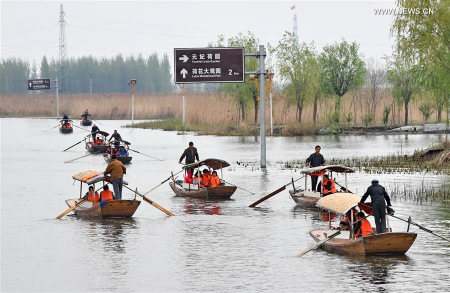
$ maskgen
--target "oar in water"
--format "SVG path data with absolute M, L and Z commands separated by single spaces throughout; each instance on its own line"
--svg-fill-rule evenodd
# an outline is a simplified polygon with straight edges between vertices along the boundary
M 102 125 L 104 125 L 104 124 L 96 120 L 91 119 L 93 120 L 91 121 L 94 121 Z
M 322 240 L 319 242 L 314 246 L 296 255 L 298 257 L 300 257 L 308 253 L 309 252 L 314 250 L 318 248 L 324 244 L 326 242 L 339 235 L 343 229 L 344 230 L 348 225 L 349 227 L 349 223 L 345 223 L 347 224 L 342 228 L 339 229 L 334 233 L 323 240 Z M 369 214 L 361 219 L 353 223 L 353 225 L 357 223 L 370 216 Z
M 69 147 L 62 151 L 64 152 L 79 144 L 84 141 L 84 139 L 80 141 Z
M 227 181 L 223 180 L 225 182 L 229 184 L 245 191 L 253 195 L 255 195 L 255 193 L 249 191 L 243 188 L 231 183 Z
M 99 151 L 85 155 L 81 156 L 82 157 L 77 157 L 77 158 L 66 161 L 63 163 L 68 163 L 82 158 L 92 155 L 97 154 L 103 151 L 102 149 L 101 151 Z
M 295 182 L 303 178 L 305 176 L 303 176 L 286 184 L 281 187 L 273 192 L 267 195 L 255 202 L 250 205 L 249 207 L 255 207 L 259 204 L 263 202 L 273 196 L 284 190 L 285 190 L 288 185 L 293 184 L 293 182 Z
M 44 131 L 41 132 L 46 132 L 55 128 L 61 125 L 59 124 L 51 128 Z
M 152 191 L 166 182 L 171 179 L 173 175 L 176 175 L 182 172 L 183 171 L 185 170 L 182 170 L 180 171 L 175 174 L 173 174 L 159 184 L 154 187 L 142 195 L 144 195 L 144 196 L 151 192 Z
M 170 216 L 175 216 L 174 214 L 156 203 L 138 192 L 137 193 L 137 189 L 135 190 L 132 189 L 124 185 L 122 186 L 134 192 L 143 198 L 144 200 L 145 201 Z
M 163 160 L 149 155 L 145 154 L 133 149 L 130 149 L 130 150 L 145 156 L 155 159 L 160 161 L 164 161 Z
M 81 127 L 79 127 L 75 125 L 72 126 L 75 127 L 76 127 L 85 131 L 90 132 L 90 131 L 85 129 Z

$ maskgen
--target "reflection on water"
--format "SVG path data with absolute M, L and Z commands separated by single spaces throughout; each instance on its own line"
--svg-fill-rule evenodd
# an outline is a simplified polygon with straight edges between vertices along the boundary
M 58 130 L 41 133 L 55 124 L 53 120 L 31 119 L 1 119 L 1 133 L 3 141 L 2 148 L 2 180 L 1 193 L 1 291 L 42 292 L 50 291 L 107 292 L 153 291 L 160 292 L 243 292 L 321 292 L 336 291 L 443 292 L 449 289 L 448 262 L 450 254 L 447 243 L 430 237 L 416 227 L 410 228 L 419 235 L 406 257 L 349 257 L 316 250 L 299 259 L 294 255 L 316 244 L 309 234 L 310 229 L 326 227 L 327 223 L 317 209 L 303 209 L 296 206 L 287 191 L 291 186 L 252 209 L 247 206 L 300 176 L 298 172 L 270 167 L 264 170 L 236 165 L 236 161 L 259 161 L 259 140 L 254 137 L 227 137 L 178 135 L 174 132 L 120 128 L 119 133 L 143 153 L 165 158 L 164 162 L 156 161 L 133 153 L 133 164 L 127 167 L 126 179 L 131 189 L 149 190 L 180 169 L 177 159 L 190 140 L 194 142 L 202 159 L 210 157 L 228 160 L 232 166 L 224 171 L 225 180 L 252 191 L 253 195 L 238 188 L 231 200 L 221 201 L 175 197 L 167 183 L 146 195 L 177 216 L 169 217 L 143 201 L 132 219 L 84 220 L 69 215 L 59 221 L 53 218 L 68 208 L 63 200 L 79 196 L 79 184 L 73 185 L 72 175 L 84 169 L 104 170 L 106 164 L 101 156 L 91 156 L 66 164 L 62 162 L 87 154 L 81 145 L 65 152 L 61 151 L 83 138 L 84 132 L 76 128 L 71 136 L 60 135 Z M 267 162 L 305 159 L 319 143 L 326 157 L 372 156 L 400 152 L 409 153 L 444 138 L 434 135 L 398 135 L 394 136 L 343 136 L 267 137 Z M 415 205 L 408 201 L 394 201 L 395 214 L 405 219 L 411 214 L 414 221 L 448 238 L 450 206 L 440 205 Z M 349 188 L 356 193 L 364 192 L 375 175 L 386 187 L 407 182 L 440 182 L 449 176 L 426 174 L 371 174 L 355 173 L 348 177 Z M 111 132 L 126 121 L 103 121 L 102 129 Z M 390 223 L 394 231 L 406 231 L 406 223 L 391 219 Z M 123 198 L 133 198 L 135 193 L 125 190 Z M 31 140 L 34 144 L 24 143 L 24 139 Z

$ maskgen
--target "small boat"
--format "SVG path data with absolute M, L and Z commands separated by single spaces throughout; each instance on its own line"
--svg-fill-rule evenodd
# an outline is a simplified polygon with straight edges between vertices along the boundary
M 340 254 L 353 255 L 392 255 L 405 254 L 415 241 L 417 234 L 410 232 L 393 232 L 389 225 L 388 215 L 386 215 L 387 228 L 385 233 L 373 234 L 360 237 L 355 237 L 353 230 L 354 221 L 353 216 L 353 212 L 351 212 L 350 230 L 346 230 L 340 231 L 340 234 L 330 239 L 322 244 L 321 248 L 328 251 Z M 337 215 L 344 215 L 359 205 L 360 196 L 350 193 L 335 193 L 320 199 L 317 203 L 317 207 Z M 331 229 L 331 216 L 327 229 L 318 229 L 310 231 L 311 237 L 317 242 L 325 240 L 331 235 L 335 234 L 338 230 Z M 360 206 L 361 209 L 368 210 L 361 206 Z
M 129 153 L 129 145 L 131 145 L 132 144 L 127 141 L 122 140 L 118 141 L 116 140 L 113 142 L 119 142 L 119 148 L 122 146 L 127 150 L 128 154 L 127 156 L 117 156 L 117 160 L 121 161 L 123 164 L 127 164 L 131 163 L 132 157 Z M 112 144 L 110 144 L 110 145 L 106 151 L 107 152 L 103 155 L 106 162 L 109 163 L 112 161 L 111 156 L 114 152 L 116 150 L 112 148 Z M 117 145 L 113 146 L 116 147 L 116 146 Z
M 110 135 L 106 132 L 102 131 L 96 131 L 86 136 L 84 140 L 85 140 L 85 146 L 89 153 L 102 153 L 106 152 L 107 148 L 109 147 L 109 143 L 107 141 L 107 137 Z M 95 138 L 97 140 L 94 140 L 94 136 Z
M 84 218 L 128 218 L 132 217 L 139 206 L 141 202 L 135 199 L 133 200 L 112 200 L 104 202 L 104 204 L 98 203 L 94 205 L 93 202 L 86 201 L 73 210 L 75 215 Z M 108 181 L 108 177 L 104 176 L 102 173 L 95 170 L 85 170 L 72 176 L 73 180 L 80 181 L 80 196 L 81 198 L 83 182 L 89 185 L 93 185 L 95 191 L 95 184 L 99 182 L 105 183 L 105 181 Z M 66 204 L 70 207 L 74 206 L 82 200 L 80 197 L 75 199 L 70 199 L 66 200 Z M 124 184 L 128 184 L 125 181 Z
M 181 197 L 204 198 L 225 199 L 229 199 L 233 195 L 237 188 L 236 186 L 227 184 L 221 179 L 221 185 L 216 187 L 203 187 L 199 188 L 199 185 L 195 184 L 185 183 L 177 183 L 174 179 L 169 184 L 175 195 Z M 223 168 L 230 166 L 227 162 L 222 160 L 210 158 L 210 159 L 203 160 L 198 162 L 186 165 L 182 168 L 185 170 L 185 177 L 188 169 L 198 169 L 202 166 L 207 166 L 209 170 L 214 170 L 221 169 L 221 177 L 223 180 Z
M 73 121 L 71 120 L 67 120 L 67 122 L 63 120 L 60 121 L 61 124 L 59 129 L 61 133 L 67 134 L 68 133 L 73 133 L 73 127 L 72 125 Z
M 80 124 L 82 126 L 90 126 L 92 125 L 92 121 L 91 116 L 92 115 L 88 114 L 87 110 L 81 115 L 81 119 Z
M 323 180 L 323 176 L 327 171 L 330 172 L 330 178 L 334 180 L 333 176 L 333 172 L 339 173 L 343 173 L 345 176 L 345 185 L 344 190 L 347 190 L 347 173 L 354 173 L 355 171 L 351 168 L 340 165 L 331 165 L 327 166 L 322 166 L 310 168 L 301 171 L 301 173 L 305 175 L 304 189 L 296 188 L 293 185 L 294 189 L 288 191 L 291 197 L 297 205 L 303 208 L 315 208 L 318 200 L 324 196 L 320 191 L 313 191 L 308 188 L 308 179 L 311 174 L 320 174 L 322 180 Z

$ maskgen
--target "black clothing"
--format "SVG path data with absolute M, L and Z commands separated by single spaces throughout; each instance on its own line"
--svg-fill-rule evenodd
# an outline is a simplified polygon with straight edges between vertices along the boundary
M 391 206 L 390 198 L 385 190 L 385 188 L 377 183 L 371 185 L 361 199 L 360 203 L 364 203 L 364 202 L 369 195 L 371 196 L 372 208 L 373 214 L 375 219 L 376 229 L 377 233 L 384 233 L 386 229 L 386 220 L 385 216 L 386 212 L 386 205 L 385 200 L 388 206 Z
M 354 225 L 354 229 L 353 231 L 355 236 L 357 234 L 361 227 L 361 221 L 360 221 L 355 224 Z
M 384 202 L 386 200 L 388 206 L 391 206 L 390 198 L 385 190 L 385 188 L 377 183 L 373 184 L 369 187 L 368 188 L 366 192 L 363 196 L 360 202 L 363 203 L 370 194 L 371 198 L 372 203 L 376 201 L 382 201 Z
M 114 139 L 115 140 L 122 140 L 122 139 L 119 133 L 114 133 L 110 136 L 112 137 L 109 139 L 110 142 L 113 137 Z
M 194 146 L 192 150 L 189 148 L 185 149 L 182 155 L 179 160 L 181 162 L 186 156 L 185 163 L 186 164 L 194 163 L 196 158 L 198 162 L 199 160 L 199 156 L 196 148 Z
M 331 180 L 327 180 L 327 181 L 322 188 L 322 184 L 321 186 L 320 184 L 322 191 L 323 194 L 323 189 L 325 189 L 329 191 L 327 194 L 328 195 L 333 193 L 331 189 L 332 189 L 332 185 Z
M 325 162 L 323 155 L 319 153 L 317 156 L 316 153 L 313 153 L 307 158 L 306 163 L 310 163 L 310 167 L 317 167 L 322 165 L 326 163 Z
M 69 119 L 67 115 L 64 115 L 63 118 L 64 122 L 67 123 Z
M 376 202 L 372 202 L 372 211 L 375 219 L 376 229 L 376 233 L 384 233 L 386 230 L 386 205 L 384 201 L 374 201 Z
M 318 178 L 319 176 L 312 175 L 310 176 L 311 178 L 312 187 L 311 189 L 312 191 L 316 191 L 317 190 L 317 186 Z
M 96 126 L 93 126 L 91 130 L 91 133 L 101 130 Z

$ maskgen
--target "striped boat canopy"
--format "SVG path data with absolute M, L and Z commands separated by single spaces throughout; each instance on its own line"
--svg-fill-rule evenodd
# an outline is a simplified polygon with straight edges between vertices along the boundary
M 100 173 L 99 171 L 93 170 L 87 169 L 89 170 L 85 170 L 73 175 L 72 178 L 75 180 L 85 182 L 92 178 L 93 178 L 99 175 Z
M 319 208 L 338 214 L 344 214 L 353 208 L 357 206 L 361 199 L 361 196 L 351 193 L 335 193 L 324 197 L 317 201 L 316 206 Z M 370 203 L 370 199 L 366 199 L 366 203 Z
M 305 169 L 301 171 L 302 174 L 306 174 L 309 175 L 313 173 L 317 173 L 323 171 L 328 171 L 342 173 L 353 173 L 356 171 L 353 169 L 345 166 L 339 165 L 329 165 L 327 166 L 321 166 Z
M 214 170 L 224 168 L 230 166 L 230 165 L 227 161 L 211 158 L 194 163 L 188 164 L 183 167 L 183 169 L 193 168 L 197 168 L 205 165 Z

